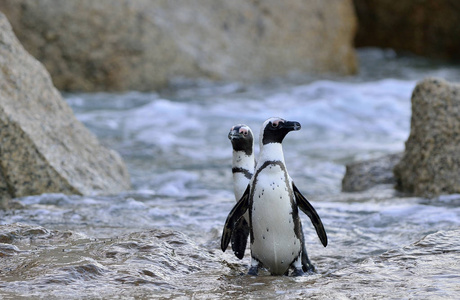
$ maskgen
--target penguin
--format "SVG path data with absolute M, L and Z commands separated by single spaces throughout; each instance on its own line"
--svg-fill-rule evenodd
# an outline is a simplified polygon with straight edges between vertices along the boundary
M 233 150 L 232 157 L 233 189 L 236 201 L 238 201 L 243 195 L 248 184 L 249 184 L 253 174 L 255 166 L 254 145 L 254 136 L 250 127 L 244 124 L 238 124 L 231 127 L 228 137 L 231 142 Z M 239 259 L 243 259 L 249 234 L 249 217 L 247 212 L 242 219 L 241 217 L 235 226 L 232 235 L 231 242 L 234 253 Z
M 298 122 L 285 120 L 280 118 L 269 118 L 262 125 L 260 137 L 260 151 L 254 173 L 249 184 L 246 188 L 244 194 L 230 212 L 225 223 L 221 240 L 221 248 L 224 252 L 228 246 L 236 225 L 246 212 L 249 212 L 250 245 L 251 251 L 251 263 L 248 273 L 250 275 L 257 275 L 260 267 L 265 267 L 273 275 L 281 275 L 288 274 L 289 269 L 293 269 L 292 275 L 297 276 L 304 275 L 303 260 L 306 254 L 301 222 L 298 211 L 299 208 L 309 217 L 323 246 L 327 247 L 327 235 L 321 220 L 314 208 L 300 192 L 287 172 L 282 147 L 282 141 L 289 132 L 300 130 L 301 126 Z
M 231 142 L 233 150 L 232 157 L 232 164 L 233 182 L 234 194 L 237 202 L 241 198 L 253 174 L 255 166 L 254 143 L 254 136 L 250 127 L 244 124 L 239 124 L 232 126 L 228 134 L 228 137 Z M 247 211 L 243 218 L 239 219 L 232 235 L 231 242 L 234 253 L 239 259 L 243 259 L 249 234 L 249 217 Z M 302 268 L 304 272 L 315 272 L 315 267 L 309 260 L 307 252 L 305 248 L 305 243 L 303 243 L 302 256 Z
M 236 200 L 237 201 L 241 198 L 248 184 L 249 184 L 253 174 L 255 166 L 254 145 L 254 137 L 251 128 L 244 124 L 239 124 L 233 126 L 230 130 L 228 137 L 231 142 L 233 149 L 232 158 L 233 187 Z

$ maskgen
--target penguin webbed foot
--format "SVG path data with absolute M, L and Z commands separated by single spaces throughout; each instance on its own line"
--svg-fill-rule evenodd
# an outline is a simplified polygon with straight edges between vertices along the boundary
M 316 271 L 315 267 L 311 262 L 308 256 L 307 252 L 305 248 L 305 243 L 303 243 L 302 254 L 302 270 L 307 273 L 315 273 Z
M 303 272 L 307 275 L 312 275 L 317 273 L 315 268 L 311 269 L 304 270 L 303 268 Z
M 249 269 L 247 274 L 251 276 L 258 276 L 258 266 L 251 266 Z
M 301 269 L 303 268 L 294 268 L 293 273 L 292 271 L 292 276 L 295 277 L 303 276 L 307 274 Z
M 314 265 L 309 261 L 307 262 L 309 263 L 303 263 L 302 266 L 302 271 L 306 273 L 310 273 L 311 274 L 316 273 L 316 269 Z

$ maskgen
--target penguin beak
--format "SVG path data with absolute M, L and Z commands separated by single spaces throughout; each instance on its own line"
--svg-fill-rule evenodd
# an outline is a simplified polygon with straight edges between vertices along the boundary
M 228 135 L 228 138 L 231 140 L 238 139 L 242 137 L 242 134 L 237 130 L 231 130 Z
M 237 127 L 232 127 L 228 135 L 228 137 L 231 141 L 240 139 L 244 139 L 248 137 L 252 137 L 252 135 L 249 128 L 245 126 L 235 126 Z
M 301 129 L 301 124 L 299 122 L 293 121 L 286 121 L 285 123 L 284 121 L 283 127 L 289 130 L 290 131 L 297 131 Z

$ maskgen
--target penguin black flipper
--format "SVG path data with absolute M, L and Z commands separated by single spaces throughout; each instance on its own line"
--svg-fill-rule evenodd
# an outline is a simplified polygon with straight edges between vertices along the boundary
M 249 194 L 250 186 L 248 185 L 243 195 L 230 212 L 227 218 L 224 226 L 222 235 L 221 240 L 221 248 L 224 253 L 231 239 L 234 230 L 239 219 L 243 217 L 244 213 L 247 211 L 249 202 Z
M 246 249 L 247 242 L 250 231 L 249 225 L 245 218 L 240 218 L 235 225 L 231 238 L 232 249 L 233 249 L 235 255 L 240 259 L 244 258 L 244 253 Z
M 328 242 L 327 239 L 327 235 L 320 218 L 313 206 L 309 202 L 300 192 L 293 182 L 292 185 L 294 193 L 298 207 L 309 217 L 316 230 L 318 236 L 322 243 L 325 248 Z

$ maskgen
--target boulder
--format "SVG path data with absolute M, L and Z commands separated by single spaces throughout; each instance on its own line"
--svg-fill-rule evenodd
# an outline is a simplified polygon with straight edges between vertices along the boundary
M 457 22 L 460 15 L 460 2 L 449 0 L 432 0 L 424 1 L 402 0 L 398 1 L 390 0 L 354 0 L 359 25 L 355 41 L 356 47 L 373 46 L 411 52 L 420 55 L 437 58 L 443 58 L 460 59 L 460 38 L 460 27 Z
M 116 0 L 39 0 L 1 0 L 0 8 L 10 20 L 19 39 L 30 53 L 45 65 L 58 89 L 70 91 L 123 90 L 134 90 L 147 91 L 165 87 L 171 79 L 182 78 L 190 79 L 205 78 L 216 80 L 259 81 L 267 78 L 298 73 L 316 74 L 321 73 L 347 74 L 354 73 L 357 68 L 353 44 L 356 22 L 352 0 L 309 1 L 297 0 L 277 1 L 240 0 L 224 1 L 194 0 L 187 1 L 167 0 L 138 0 L 134 1 Z
M 412 111 L 410 135 L 405 145 L 405 151 L 401 162 L 396 165 L 394 172 L 397 179 L 397 189 L 420 196 L 431 197 L 444 194 L 460 193 L 460 85 L 450 83 L 440 79 L 429 78 L 418 83 L 412 94 Z
M 396 180 L 393 173 L 393 169 L 395 166 L 402 158 L 402 153 L 395 154 L 392 154 L 377 158 L 353 163 L 346 165 L 346 172 L 342 182 L 342 192 L 357 192 L 366 190 L 380 184 L 395 184 Z
M 121 158 L 117 153 L 102 146 L 96 138 L 75 117 L 72 111 L 53 84 L 49 75 L 45 69 L 37 60 L 27 53 L 16 38 L 6 17 L 0 12 L 0 198 L 4 200 L 14 197 L 45 193 L 88 194 L 99 192 L 110 193 L 128 189 L 130 185 L 128 173 Z

